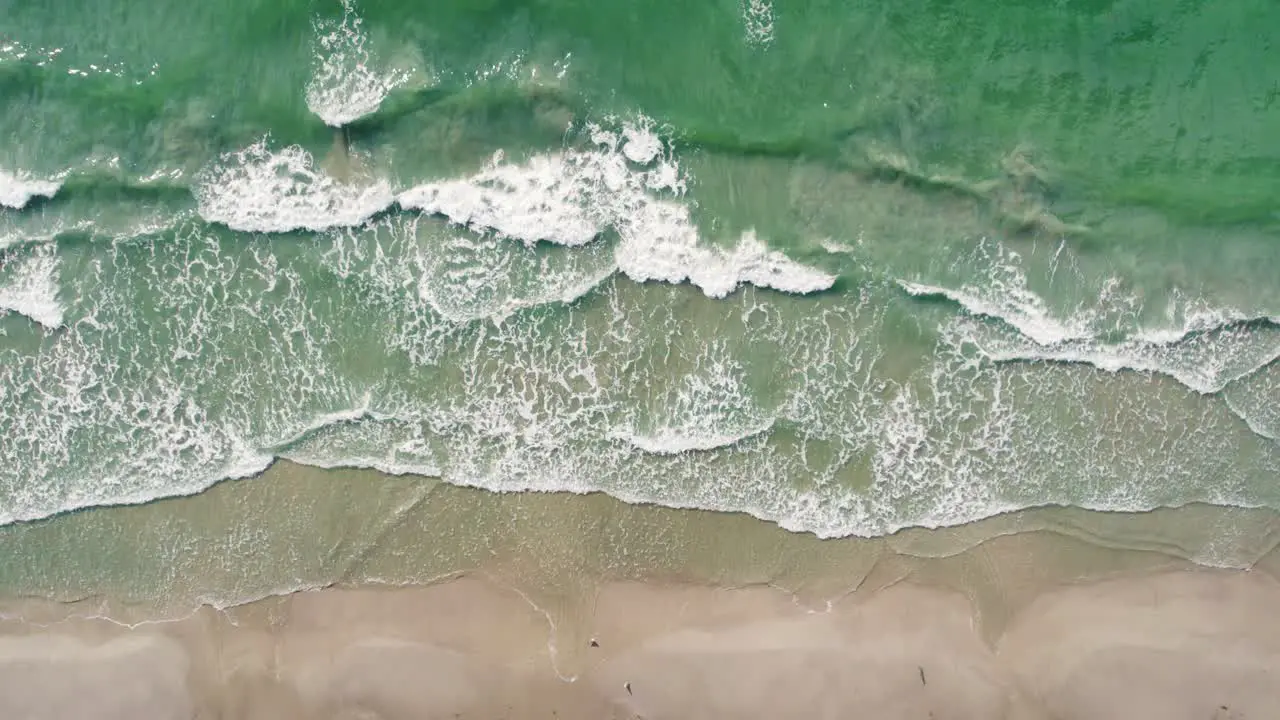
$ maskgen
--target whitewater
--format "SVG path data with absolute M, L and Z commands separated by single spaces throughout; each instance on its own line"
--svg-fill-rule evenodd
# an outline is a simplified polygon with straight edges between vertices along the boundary
M 70 157 L 0 171 L 0 525 L 38 520 L 76 509 L 198 493 L 229 479 L 252 478 L 281 458 L 321 468 L 358 467 L 503 492 L 603 492 L 628 502 L 746 513 L 818 537 L 886 535 L 907 527 L 955 525 L 1022 508 L 1052 505 L 1135 511 L 1194 503 L 1280 508 L 1280 295 L 1267 280 L 1267 232 L 1157 224 L 1152 252 L 1131 238 L 1152 211 L 1134 209 L 1117 231 L 1101 212 L 1059 225 L 1009 220 L 1044 217 L 1059 188 L 1008 143 L 962 182 L 863 138 L 864 128 L 930 103 L 901 81 L 885 109 L 830 121 L 833 90 L 807 121 L 772 138 L 751 123 L 796 99 L 702 116 L 646 87 L 624 97 L 618 75 L 559 46 L 485 44 L 464 62 L 448 63 L 346 4 L 305 20 L 311 34 L 272 95 L 296 104 L 277 121 L 191 96 L 156 106 L 157 141 L 114 154 L 81 142 Z M 752 0 L 736 5 L 732 40 L 736 61 L 768 69 L 789 47 L 786 8 Z M 132 98 L 134 76 L 73 77 L 103 94 Z M 1196 256 L 1209 232 L 1230 252 Z M 159 63 L 146 82 L 165 82 L 168 64 Z

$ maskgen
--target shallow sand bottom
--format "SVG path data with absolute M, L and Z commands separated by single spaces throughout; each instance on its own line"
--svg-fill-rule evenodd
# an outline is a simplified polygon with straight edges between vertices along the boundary
M 11 619 L 0 627 L 0 717 L 10 720 L 252 719 L 415 720 L 422 718 L 958 718 L 1154 719 L 1280 718 L 1280 584 L 1262 572 L 1187 570 L 1137 574 L 1045 589 L 1019 608 L 994 638 L 983 632 L 969 599 L 949 589 L 906 582 L 851 593 L 825 607 L 808 608 L 790 594 L 767 587 L 724 589 L 694 585 L 617 582 L 600 585 L 574 633 L 551 627 L 549 617 L 519 593 L 480 573 L 409 589 L 329 589 L 273 598 L 223 612 L 206 608 L 182 620 L 125 627 L 102 619 L 67 618 L 40 625 Z M 54 609 L 29 603 L 10 612 L 50 616 Z M 562 677 L 568 656 L 580 658 L 575 678 Z M 582 648 L 555 647 L 566 638 L 582 638 Z

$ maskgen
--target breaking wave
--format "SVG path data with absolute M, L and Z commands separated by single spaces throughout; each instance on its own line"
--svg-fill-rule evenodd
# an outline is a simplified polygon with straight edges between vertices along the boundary
M 39 197 L 52 198 L 57 192 L 62 184 L 60 180 L 44 180 L 33 178 L 21 172 L 13 173 L 0 169 L 0 206 L 21 210 L 34 198 Z

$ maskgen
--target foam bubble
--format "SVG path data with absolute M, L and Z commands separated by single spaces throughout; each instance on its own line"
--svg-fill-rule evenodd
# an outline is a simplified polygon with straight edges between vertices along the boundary
M 391 418 L 380 419 L 370 416 L 323 425 L 293 443 L 279 454 L 291 461 L 323 468 L 348 467 L 369 468 L 395 475 L 412 474 L 426 476 L 439 476 L 442 472 L 440 462 L 432 445 L 431 438 L 425 436 L 422 424 Z
M 615 267 L 606 247 L 594 245 L 573 252 L 559 248 L 538 250 L 493 237 L 448 232 L 442 237 L 433 236 L 421 245 L 415 259 L 421 273 L 419 296 L 445 318 L 459 323 L 488 318 L 499 323 L 520 309 L 555 302 L 567 304 L 589 292 L 613 272 Z
M 29 251 L 21 247 L 6 251 L 0 251 L 0 311 L 10 311 L 23 315 L 48 328 L 62 327 L 64 319 L 64 309 L 58 298 L 59 287 L 58 278 L 59 262 L 54 245 L 42 243 L 29 247 Z
M 732 446 L 746 439 L 768 432 L 775 420 L 771 414 L 763 410 L 751 396 L 745 384 L 742 364 L 733 358 L 727 344 L 721 341 L 708 345 L 696 362 L 698 369 L 682 376 L 679 381 L 650 401 L 643 414 L 624 423 L 609 435 L 648 453 L 659 455 L 674 455 L 694 451 L 706 451 Z
M 298 146 L 291 146 L 275 151 L 269 150 L 267 137 L 244 149 L 226 154 L 212 167 L 203 173 L 194 191 L 198 204 L 198 212 L 205 220 L 223 224 L 235 230 L 265 232 L 284 232 L 294 230 L 322 231 L 330 228 L 359 225 L 394 202 L 394 193 L 386 180 L 353 179 L 349 182 L 336 180 L 317 168 L 310 153 Z
M 314 24 L 316 35 L 313 76 L 306 89 L 306 101 L 309 109 L 329 126 L 340 127 L 376 111 L 392 91 L 410 82 L 417 72 L 414 68 L 404 69 L 377 68 L 377 61 L 367 49 L 368 38 L 362 27 L 363 20 L 355 15 L 353 0 L 343 0 L 343 17 L 339 20 L 317 20 Z
M 23 172 L 11 173 L 0 169 L 0 205 L 14 209 L 23 209 L 34 197 L 41 197 L 52 198 L 60 188 L 62 183 L 58 180 L 44 180 L 32 178 Z
M 625 157 L 632 162 L 642 165 L 646 165 L 658 158 L 663 149 L 661 140 L 653 129 L 650 123 L 642 123 L 638 125 L 628 124 L 622 130 L 623 143 L 622 150 Z
M 785 255 L 768 249 L 752 232 L 745 233 L 735 247 L 727 249 L 702 244 L 687 207 L 671 198 L 683 195 L 686 184 L 677 164 L 652 131 L 652 122 L 639 122 L 616 132 L 594 125 L 589 127 L 590 147 L 533 157 L 524 164 L 506 163 L 499 152 L 487 168 L 471 177 L 421 185 L 399 195 L 401 206 L 441 215 L 478 233 L 492 232 L 530 245 L 541 241 L 570 246 L 584 246 L 610 228 L 621 238 L 616 251 L 618 269 L 636 281 L 690 282 L 712 297 L 724 297 L 745 283 L 796 293 L 808 293 L 831 288 L 835 277 L 789 260 Z

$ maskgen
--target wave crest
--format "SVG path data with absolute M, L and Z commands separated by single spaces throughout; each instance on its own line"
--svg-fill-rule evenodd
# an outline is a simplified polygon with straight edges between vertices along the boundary
M 37 197 L 53 198 L 63 183 L 59 180 L 44 180 L 33 178 L 23 172 L 11 173 L 0 169 L 0 206 L 21 210 L 33 199 Z
M 214 166 L 203 173 L 194 191 L 200 216 L 210 222 L 222 224 L 234 230 L 254 232 L 285 232 L 295 230 L 322 231 L 337 227 L 360 225 L 395 202 L 390 183 L 383 180 L 354 180 L 346 182 L 335 179 L 316 166 L 310 153 L 296 145 L 273 151 L 268 148 L 268 139 L 264 138 L 247 148 L 224 155 Z
M 651 121 L 642 120 L 612 132 L 597 125 L 589 126 L 590 146 L 533 158 L 522 164 L 506 163 L 500 151 L 485 169 L 471 177 L 421 185 L 399 194 L 400 206 L 442 216 L 477 233 L 492 233 L 531 245 L 542 242 L 575 247 L 589 244 L 607 230 L 616 232 L 620 240 L 615 255 L 619 270 L 635 281 L 691 282 L 710 297 L 724 297 L 744 283 L 795 293 L 809 293 L 828 289 L 835 283 L 832 275 L 797 263 L 769 248 L 750 231 L 744 234 L 735 248 L 727 249 L 703 244 L 686 206 L 674 200 L 685 193 L 686 181 L 670 149 L 653 130 Z
M 1175 294 L 1166 310 L 1165 323 L 1152 327 L 1138 320 L 1141 300 L 1119 291 L 1120 281 L 1114 277 L 1105 282 L 1098 299 L 1091 304 L 1081 303 L 1068 312 L 1055 311 L 1044 297 L 1032 290 L 1017 254 L 998 245 L 993 251 L 985 243 L 973 254 L 982 260 L 978 284 L 964 284 L 957 288 L 896 279 L 895 283 L 912 297 L 944 299 L 959 306 L 969 318 L 984 318 L 995 322 L 961 322 L 952 327 L 958 342 L 972 344 L 993 361 L 1046 361 L 1087 364 L 1109 372 L 1128 370 L 1164 374 L 1200 394 L 1212 394 L 1280 358 L 1280 318 L 1267 315 L 1253 316 L 1233 308 L 1217 308 L 1204 301 L 1185 301 Z

